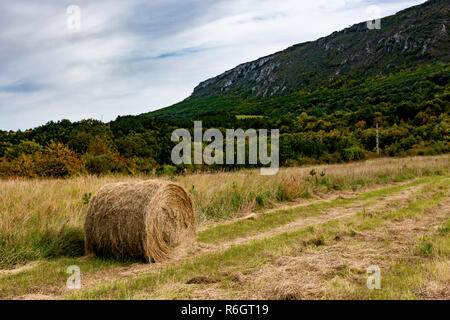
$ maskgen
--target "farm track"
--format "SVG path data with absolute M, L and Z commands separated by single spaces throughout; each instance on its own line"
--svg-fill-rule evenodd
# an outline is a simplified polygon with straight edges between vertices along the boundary
M 357 201 L 350 206 L 337 206 L 329 209 L 328 212 L 315 216 L 303 218 L 301 217 L 292 222 L 252 236 L 242 237 L 232 240 L 216 246 L 212 245 L 200 246 L 205 251 L 214 250 L 212 251 L 224 250 L 232 246 L 240 245 L 255 240 L 260 240 L 278 235 L 282 233 L 293 231 L 301 228 L 313 226 L 349 217 L 363 211 L 367 214 L 379 211 L 383 209 L 388 210 L 399 208 L 405 205 L 412 194 L 413 194 L 423 186 L 419 185 L 404 190 L 397 194 L 381 197 L 382 201 L 371 204 L 363 200 Z M 293 208 L 298 208 L 298 206 L 294 206 Z
M 348 218 L 357 214 L 363 211 L 368 214 L 379 211 L 389 210 L 393 210 L 405 207 L 410 201 L 414 200 L 414 194 L 427 183 L 423 183 L 402 190 L 399 192 L 386 196 L 381 197 L 379 201 L 372 202 L 364 200 L 357 200 L 349 206 L 336 206 L 332 207 L 324 213 L 308 217 L 300 217 L 289 223 L 273 228 L 261 233 L 229 240 L 218 244 L 213 244 L 199 243 L 174 258 L 174 260 L 165 263 L 149 265 L 147 264 L 134 264 L 130 266 L 95 270 L 94 272 L 83 274 L 83 291 L 91 289 L 106 283 L 118 280 L 132 279 L 134 277 L 156 272 L 175 264 L 207 254 L 223 251 L 234 246 L 240 246 L 255 241 L 271 238 L 284 233 L 318 225 L 337 220 Z M 58 299 L 63 297 L 69 293 L 65 288 L 57 289 L 53 288 L 48 293 L 44 288 L 40 292 L 15 298 Z M 299 204 L 295 204 L 289 207 L 285 206 L 269 210 L 263 213 L 257 213 L 256 218 L 265 214 L 276 212 L 281 210 L 292 209 L 309 205 L 319 201 L 310 201 Z M 32 270 L 36 265 L 31 265 L 24 266 L 23 270 L 12 270 L 10 275 L 16 275 L 24 271 Z M 342 198 L 342 194 L 338 195 L 334 195 L 322 201 L 329 202 L 340 197 Z M 400 183 L 390 184 L 382 187 L 405 185 L 411 182 L 409 181 L 405 183 Z M 344 195 L 352 197 L 356 196 L 361 193 L 352 192 Z M 227 222 L 222 225 L 227 225 L 246 218 Z M 382 188 L 372 188 L 369 190 L 376 190 Z M 0 273 L 0 278 L 6 274 Z M 255 215 L 250 216 L 254 219 Z
M 242 221 L 250 219 L 254 219 L 270 213 L 278 212 L 284 210 L 290 210 L 308 206 L 319 203 L 328 203 L 337 199 L 352 199 L 362 193 L 378 190 L 388 187 L 406 185 L 412 181 L 408 181 L 404 182 L 391 183 L 384 185 L 373 185 L 365 188 L 359 191 L 352 191 L 348 190 L 319 195 L 315 195 L 312 199 L 301 199 L 286 203 L 274 203 L 274 208 L 243 214 L 243 216 L 228 220 L 219 222 L 206 222 L 199 227 L 197 231 L 200 232 L 219 226 L 226 226 L 234 223 L 238 221 Z
M 0 270 L 0 276 L 5 276 L 10 275 L 8 276 L 19 274 L 22 272 L 26 271 L 31 270 L 37 266 L 40 265 L 41 262 L 37 261 L 33 261 L 35 262 L 32 262 L 23 266 L 14 269 L 8 270 Z
M 287 254 L 275 259 L 261 268 L 245 275 L 239 274 L 235 275 L 239 280 L 239 286 L 225 290 L 214 284 L 194 287 L 189 292 L 191 299 L 245 299 L 249 300 L 258 299 L 281 300 L 292 299 L 354 299 L 369 298 L 355 289 L 358 285 L 366 283 L 367 275 L 366 270 L 368 266 L 377 265 L 382 271 L 382 276 L 391 272 L 393 262 L 405 260 L 412 264 L 416 258 L 414 250 L 418 237 L 431 237 L 438 227 L 449 218 L 450 206 L 450 198 L 445 198 L 439 206 L 429 209 L 425 215 L 419 219 L 407 218 L 373 230 L 358 232 L 354 237 L 344 236 L 337 237 L 329 245 L 307 248 L 303 250 L 292 250 Z M 450 277 L 448 273 L 441 278 L 437 275 L 432 275 L 421 285 L 417 288 L 411 288 L 411 292 L 422 299 L 450 299 Z M 442 269 L 450 269 L 450 260 L 437 261 Z M 341 287 L 342 293 L 332 287 Z M 160 292 L 167 291 L 167 288 L 160 288 Z

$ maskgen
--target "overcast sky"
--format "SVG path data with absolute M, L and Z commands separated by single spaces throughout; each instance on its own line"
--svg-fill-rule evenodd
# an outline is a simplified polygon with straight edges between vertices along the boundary
M 189 96 L 197 84 L 245 62 L 279 51 L 297 43 L 313 40 L 354 24 L 373 18 L 370 6 L 376 5 L 381 16 L 390 15 L 402 9 L 424 2 L 420 0 L 227 0 L 107 0 L 103 1 L 85 0 L 0 0 L 0 130 L 28 129 L 45 123 L 50 120 L 69 119 L 73 121 L 89 118 L 111 121 L 119 115 L 138 114 L 158 109 L 180 101 Z M 66 23 L 75 15 L 66 13 L 70 4 L 81 8 L 81 29 L 75 30 Z

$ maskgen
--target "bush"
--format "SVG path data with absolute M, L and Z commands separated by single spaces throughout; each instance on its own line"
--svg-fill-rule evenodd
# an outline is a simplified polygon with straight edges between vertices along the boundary
M 16 145 L 12 146 L 6 149 L 5 154 L 6 159 L 10 160 L 11 161 L 21 156 L 22 155 L 33 155 L 33 154 L 42 152 L 43 149 L 42 146 L 37 143 L 33 141 L 23 141 Z
M 102 175 L 112 173 L 132 173 L 132 164 L 126 159 L 122 157 L 117 153 L 112 153 L 96 155 L 88 153 L 83 156 L 83 162 L 86 169 L 88 173 L 96 175 Z
M 354 147 L 347 148 L 343 150 L 342 151 L 342 159 L 345 161 L 353 161 L 365 159 L 366 155 L 365 150 L 360 147 L 356 146 L 352 146 Z
M 174 175 L 177 171 L 177 167 L 170 165 L 163 165 L 162 168 L 163 174 L 168 175 Z
M 66 178 L 81 173 L 83 170 L 83 165 L 81 161 L 73 151 L 61 144 L 52 143 L 43 153 L 38 153 L 34 156 L 36 157 L 35 164 L 36 165 L 35 170 L 36 174 L 43 177 Z
M 0 177 L 26 177 L 26 178 L 41 177 L 66 178 L 83 172 L 84 168 L 82 163 L 75 153 L 63 145 L 59 144 L 53 143 L 42 152 L 38 151 L 31 154 L 31 150 L 37 150 L 37 144 L 27 144 L 23 143 L 21 147 L 9 151 L 9 155 L 16 155 L 18 156 L 8 162 L 6 158 L 0 159 Z
M 114 164 L 113 165 L 113 160 L 109 154 L 103 155 L 99 155 L 97 156 L 89 153 L 83 156 L 83 158 L 84 166 L 89 174 L 100 175 L 109 173 L 113 170 Z
M 28 155 L 23 154 L 11 161 L 7 161 L 4 157 L 0 162 L 0 177 L 15 177 L 15 176 L 31 178 L 38 176 L 36 172 L 36 166 L 35 157 Z
M 155 170 L 156 172 L 157 165 L 156 161 L 154 159 L 150 158 L 144 158 L 138 157 L 133 159 L 134 164 L 136 171 L 141 172 L 146 174 L 150 174 L 154 173 Z

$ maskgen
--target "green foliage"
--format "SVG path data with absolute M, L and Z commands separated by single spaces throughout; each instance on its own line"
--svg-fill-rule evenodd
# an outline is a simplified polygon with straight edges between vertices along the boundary
M 10 161 L 15 159 L 21 156 L 22 155 L 32 155 L 43 150 L 42 146 L 38 144 L 33 141 L 22 141 L 18 144 L 12 146 L 6 149 L 5 154 L 6 159 L 10 160 Z
M 290 166 L 360 160 L 376 156 L 376 123 L 379 124 L 379 143 L 382 156 L 434 155 L 450 152 L 450 92 L 448 88 L 450 65 L 437 63 L 386 75 L 368 78 L 363 82 L 329 83 L 328 87 L 322 86 L 267 99 L 247 99 L 228 97 L 206 97 L 186 100 L 177 112 L 173 113 L 170 108 L 158 111 L 160 116 L 181 116 L 203 121 L 203 128 L 219 128 L 225 134 L 225 128 L 260 129 L 280 128 L 280 160 L 282 165 Z M 49 124 L 24 132 L 0 132 L 1 142 L 0 177 L 65 177 L 85 172 L 97 175 L 112 173 L 139 174 L 172 174 L 208 170 L 217 170 L 218 166 L 191 165 L 172 167 L 171 150 L 175 144 L 170 139 L 172 132 L 179 128 L 186 128 L 192 132 L 193 120 L 181 119 L 153 118 L 156 114 L 120 117 L 108 125 L 92 119 L 74 123 L 67 120 Z M 226 170 L 242 167 L 229 165 L 221 168 Z M 280 199 L 285 199 L 283 188 L 278 193 Z M 252 114 L 256 116 L 234 116 Z
M 119 154 L 115 153 L 111 153 L 96 155 L 88 153 L 83 156 L 83 160 L 84 166 L 86 170 L 89 174 L 98 175 L 102 175 L 112 173 L 129 173 L 129 164 L 126 159 L 122 158 Z
M 265 198 L 264 194 L 259 194 L 257 195 L 256 195 L 255 199 L 257 204 L 259 205 L 257 206 L 264 207 L 266 200 L 265 202 Z
M 85 205 L 89 204 L 90 201 L 92 197 L 92 193 L 85 193 L 84 195 L 83 193 L 82 200 L 83 204 Z
M 14 154 L 17 156 L 9 161 L 4 160 L 0 162 L 0 176 L 41 177 L 65 178 L 82 173 L 84 169 L 80 160 L 76 154 L 62 144 L 52 142 L 47 148 L 42 148 L 33 142 L 29 143 L 23 141 L 16 148 L 12 147 L 9 151 L 10 156 Z
M 7 268 L 12 266 L 30 261 L 46 258 L 65 257 L 79 257 L 84 255 L 84 233 L 82 228 L 69 226 L 65 226 L 59 229 L 31 230 L 25 239 L 18 241 L 17 239 L 5 237 L 0 237 L 0 268 Z
M 167 175 L 174 175 L 176 173 L 177 169 L 175 166 L 169 165 L 163 165 L 162 168 L 162 172 L 160 173 Z
M 36 243 L 40 250 L 43 258 L 48 258 L 64 256 L 69 257 L 76 257 L 84 255 L 84 233 L 82 229 L 73 227 L 65 227 L 58 231 L 52 230 L 46 230 L 46 232 L 38 234 L 39 239 L 36 239 Z
M 418 241 L 418 249 L 420 254 L 427 256 L 431 256 L 433 253 L 433 244 L 429 238 L 430 237 L 422 236 Z
M 347 148 L 342 150 L 342 156 L 343 160 L 348 161 L 354 161 L 361 160 L 365 158 L 365 150 L 357 146 L 353 146 L 349 148 Z

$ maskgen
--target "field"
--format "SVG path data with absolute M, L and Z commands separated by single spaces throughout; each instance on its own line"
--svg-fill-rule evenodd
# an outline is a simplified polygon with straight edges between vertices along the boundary
M 84 255 L 83 225 L 90 198 L 103 185 L 112 182 L 152 178 L 156 177 L 103 176 L 84 176 L 68 179 L 0 180 L 0 299 L 450 299 L 450 293 L 450 159 L 448 155 L 431 157 L 385 158 L 347 164 L 284 168 L 275 176 L 260 176 L 258 170 L 158 177 L 180 183 L 193 197 L 198 223 L 197 240 L 193 247 L 171 261 L 155 264 L 98 259 Z M 66 287 L 67 267 L 75 264 L 81 268 L 81 290 L 70 290 Z M 381 288 L 373 290 L 367 288 L 369 266 L 377 266 L 381 273 Z

